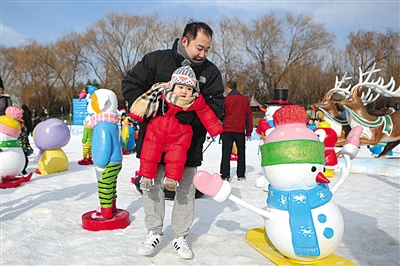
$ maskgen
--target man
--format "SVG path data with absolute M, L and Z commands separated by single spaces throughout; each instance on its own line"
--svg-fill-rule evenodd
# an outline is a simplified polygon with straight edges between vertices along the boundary
M 220 170 L 221 178 L 229 181 L 230 177 L 230 158 L 234 141 L 236 144 L 238 153 L 237 164 L 237 173 L 238 181 L 246 180 L 245 173 L 246 168 L 245 163 L 245 147 L 246 135 L 249 140 L 253 131 L 252 114 L 249 100 L 237 90 L 237 85 L 235 81 L 228 81 L 226 84 L 226 90 L 227 96 L 225 99 L 224 107 L 223 130 L 221 137 L 222 141 L 222 156 Z
M 176 69 L 180 67 L 185 58 L 189 60 L 199 82 L 200 92 L 217 117 L 221 117 L 223 110 L 224 92 L 221 73 L 215 65 L 206 59 L 211 45 L 213 31 L 208 25 L 202 22 L 189 21 L 184 30 L 182 37 L 175 40 L 172 49 L 155 51 L 144 56 L 142 60 L 131 70 L 127 74 L 122 83 L 122 92 L 130 107 L 137 98 L 158 82 L 168 82 Z M 194 112 L 178 112 L 176 116 L 181 124 L 191 124 L 194 133 L 192 139 L 190 148 L 187 154 L 187 159 L 182 179 L 175 191 L 174 204 L 171 221 L 174 235 L 173 246 L 181 259 L 193 259 L 193 253 L 187 243 L 186 237 L 188 236 L 194 217 L 195 188 L 193 184 L 193 177 L 202 161 L 202 150 L 206 135 L 206 131 Z M 147 239 L 139 246 L 138 253 L 142 255 L 152 255 L 155 247 L 163 241 L 163 222 L 165 214 L 165 197 L 163 183 L 164 164 L 158 166 L 157 177 L 149 191 L 143 192 L 143 206 L 145 213 L 145 224 L 148 230 Z M 139 159 L 143 140 L 149 118 L 146 118 L 140 125 L 140 131 L 135 150 Z
M 3 82 L 0 75 L 0 116 L 5 115 L 5 111 L 7 107 L 12 106 L 12 101 L 9 95 L 8 94 L 4 94 L 4 89 Z

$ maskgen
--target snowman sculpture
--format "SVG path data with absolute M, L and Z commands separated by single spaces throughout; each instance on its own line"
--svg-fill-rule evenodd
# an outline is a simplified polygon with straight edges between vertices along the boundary
M 333 253 L 338 246 L 342 238 L 344 228 L 342 215 L 338 207 L 332 199 L 333 194 L 345 181 L 350 174 L 351 161 L 358 153 L 359 137 L 363 128 L 356 128 L 349 134 L 346 145 L 342 149 L 347 164 L 342 168 L 339 179 L 332 189 L 328 186 L 329 181 L 323 174 L 325 165 L 324 144 L 320 141 L 316 134 L 306 127 L 307 117 L 306 111 L 301 107 L 294 105 L 289 105 L 281 108 L 274 114 L 275 129 L 269 134 L 261 147 L 262 159 L 261 163 L 269 183 L 267 203 L 267 210 L 256 208 L 231 194 L 231 187 L 229 183 L 221 180 L 219 174 L 211 175 L 201 170 L 196 173 L 194 180 L 195 187 L 205 194 L 212 196 L 215 200 L 221 202 L 228 198 L 238 204 L 265 217 L 265 232 L 276 249 L 286 257 L 296 261 L 311 262 L 323 259 Z
M 22 111 L 18 107 L 10 106 L 5 111 L 5 115 L 0 116 L 0 188 L 9 188 L 19 186 L 23 182 L 28 182 L 33 173 L 30 173 L 27 177 L 19 176 L 25 165 L 25 156 L 18 140 L 19 135 L 21 130 L 19 121 L 22 117 Z

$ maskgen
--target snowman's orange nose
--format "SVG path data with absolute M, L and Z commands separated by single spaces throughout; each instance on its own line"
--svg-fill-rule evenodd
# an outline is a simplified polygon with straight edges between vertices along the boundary
M 323 173 L 319 172 L 316 177 L 316 182 L 323 183 L 330 183 L 330 180 L 325 177 Z

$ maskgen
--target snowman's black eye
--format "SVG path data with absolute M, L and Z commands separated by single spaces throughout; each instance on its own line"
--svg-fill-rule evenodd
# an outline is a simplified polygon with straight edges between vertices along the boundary
M 311 171 L 314 172 L 318 169 L 314 166 L 312 166 Z
M 326 170 L 325 166 L 323 169 L 323 172 L 327 171 Z

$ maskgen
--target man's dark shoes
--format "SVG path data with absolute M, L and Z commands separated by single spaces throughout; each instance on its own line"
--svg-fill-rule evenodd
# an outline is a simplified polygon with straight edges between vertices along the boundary
M 225 180 L 229 182 L 230 180 L 230 176 L 225 176 L 225 177 L 221 175 L 221 177 L 224 181 Z

